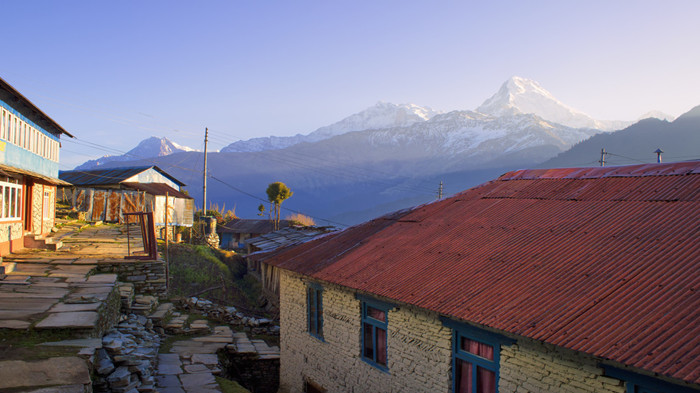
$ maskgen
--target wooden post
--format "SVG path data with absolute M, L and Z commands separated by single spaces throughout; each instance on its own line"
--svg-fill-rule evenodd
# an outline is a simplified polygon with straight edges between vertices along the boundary
M 168 235 L 168 204 L 169 194 L 170 193 L 166 192 L 165 199 L 164 219 L 165 227 L 165 246 L 166 280 L 166 290 L 170 291 L 169 290 L 169 259 L 168 255 L 169 251 L 168 242 L 169 242 Z

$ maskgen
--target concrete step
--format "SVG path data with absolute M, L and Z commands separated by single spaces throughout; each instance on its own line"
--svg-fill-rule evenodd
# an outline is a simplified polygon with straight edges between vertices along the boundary
M 47 249 L 52 251 L 56 251 L 62 247 L 63 245 L 62 241 L 55 239 L 51 237 L 48 238 L 41 235 L 25 234 L 24 239 L 24 248 Z
M 16 266 L 16 263 L 14 262 L 6 262 L 2 261 L 4 262 L 0 262 L 0 264 L 3 268 L 4 272 L 1 274 L 8 274 L 14 271 Z

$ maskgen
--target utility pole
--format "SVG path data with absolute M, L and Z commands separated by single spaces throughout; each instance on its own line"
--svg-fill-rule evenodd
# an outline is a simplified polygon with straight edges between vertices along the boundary
M 203 206 L 202 215 L 204 216 L 206 215 L 207 193 L 206 189 L 207 187 L 207 152 L 208 132 L 208 128 L 205 128 L 204 152 L 204 156 L 203 187 Z
M 441 180 L 439 185 L 438 194 L 438 198 L 439 200 L 443 198 L 443 181 Z
M 602 148 L 601 151 L 601 157 L 599 161 L 601 167 L 604 167 L 606 162 L 605 159 L 606 155 L 608 154 L 605 149 L 606 148 Z

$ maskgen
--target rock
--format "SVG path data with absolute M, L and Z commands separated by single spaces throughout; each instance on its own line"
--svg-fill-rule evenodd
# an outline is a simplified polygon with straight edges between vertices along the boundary
M 127 367 L 122 366 L 117 368 L 114 372 L 107 377 L 107 380 L 111 388 L 113 389 L 116 387 L 123 387 L 129 385 L 131 382 L 131 373 Z

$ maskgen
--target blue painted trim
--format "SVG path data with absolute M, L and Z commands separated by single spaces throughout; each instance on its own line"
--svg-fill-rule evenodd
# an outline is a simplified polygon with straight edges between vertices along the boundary
M 51 133 L 35 123 L 29 119 L 20 112 L 15 109 L 5 102 L 0 99 L 0 106 L 5 109 L 9 112 L 18 117 L 23 121 L 30 125 L 44 134 L 49 137 L 56 141 L 60 142 L 60 138 Z
M 606 365 L 601 365 L 604 371 L 604 375 L 625 381 L 628 393 L 664 393 L 668 392 L 681 393 L 699 393 L 700 389 L 696 389 L 675 384 L 652 377 L 639 374 L 629 371 Z
M 497 343 L 500 345 L 512 345 L 516 343 L 516 340 L 497 333 L 488 331 L 466 323 L 457 321 L 446 317 L 439 317 L 443 325 L 454 330 L 458 330 L 467 336 L 473 337 L 478 341 L 482 341 L 488 343 Z
M 356 299 L 369 304 L 373 307 L 379 309 L 384 310 L 387 312 L 392 309 L 397 308 L 396 304 L 384 301 L 382 301 L 370 296 L 360 294 L 356 294 Z
M 312 282 L 307 282 L 307 330 L 311 336 L 325 343 L 323 336 L 323 287 L 319 284 Z M 316 302 L 316 314 L 312 316 L 312 302 Z M 312 326 L 312 322 L 316 322 L 316 327 Z M 317 333 L 316 334 L 313 330 L 314 327 Z

